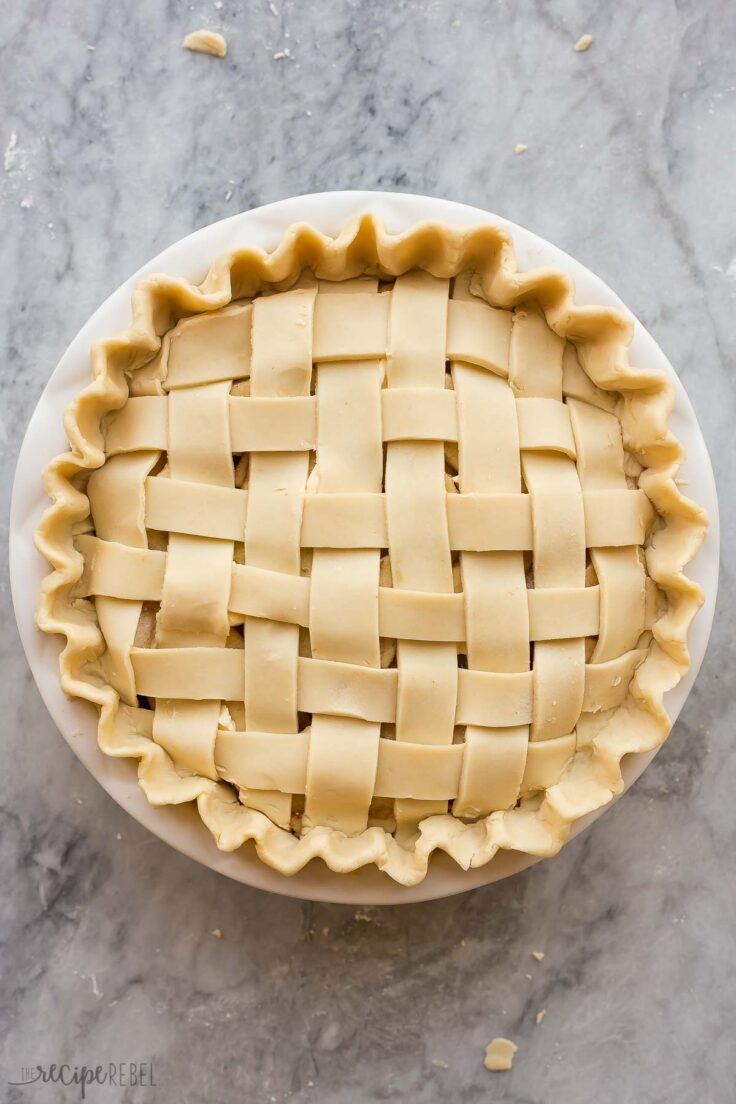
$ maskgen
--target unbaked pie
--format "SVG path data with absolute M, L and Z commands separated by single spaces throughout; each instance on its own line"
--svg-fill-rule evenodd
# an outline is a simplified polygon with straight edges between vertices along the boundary
M 395 238 L 367 215 L 332 239 L 295 225 L 272 254 L 245 248 L 218 258 L 200 286 L 163 275 L 146 277 L 135 291 L 131 329 L 92 348 L 93 382 L 73 401 L 64 418 L 71 449 L 45 471 L 51 505 L 37 531 L 37 545 L 53 566 L 40 595 L 38 625 L 68 638 L 60 660 L 63 689 L 100 707 L 99 744 L 111 756 L 139 758 L 139 782 L 153 805 L 194 801 L 221 849 L 232 850 L 253 839 L 262 860 L 288 875 L 316 856 L 341 873 L 373 862 L 405 885 L 423 879 L 432 850 L 442 848 L 465 868 L 488 862 L 500 847 L 549 856 L 560 848 L 572 822 L 621 791 L 621 756 L 657 747 L 670 727 L 661 699 L 687 667 L 686 632 L 702 596 L 681 571 L 702 542 L 707 519 L 674 482 L 682 451 L 666 427 L 673 394 L 665 377 L 629 366 L 630 325 L 612 309 L 574 306 L 572 282 L 559 270 L 518 271 L 508 235 L 491 225 L 469 230 L 424 223 Z

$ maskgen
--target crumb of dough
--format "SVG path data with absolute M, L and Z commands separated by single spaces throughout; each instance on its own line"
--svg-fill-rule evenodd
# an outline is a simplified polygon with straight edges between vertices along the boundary
M 215 928 L 209 933 L 214 937 L 219 939 L 223 938 L 223 933 L 219 928 Z
M 536 1025 L 540 1025 L 546 1014 L 546 1009 L 542 1009 L 536 1014 L 535 1021 Z
M 538 961 L 541 962 L 545 956 L 544 952 L 538 951 L 531 951 L 532 956 Z
M 521 154 L 525 153 L 528 149 L 527 145 L 523 143 L 517 143 L 514 148 L 514 152 L 517 154 Z
M 182 48 L 195 52 L 203 53 L 222 58 L 227 55 L 227 42 L 221 34 L 207 30 L 200 30 L 186 35 L 182 43 Z
M 574 50 L 577 52 L 584 52 L 590 47 L 593 42 L 593 36 L 589 34 L 585 34 L 575 43 Z
M 512 1068 L 513 1060 L 518 1048 L 512 1041 L 502 1037 L 496 1037 L 487 1047 L 484 1062 L 485 1068 L 491 1071 L 506 1071 Z
M 448 1069 L 449 1067 L 448 1063 L 441 1059 L 433 1059 L 431 1063 L 433 1067 L 441 1069 Z

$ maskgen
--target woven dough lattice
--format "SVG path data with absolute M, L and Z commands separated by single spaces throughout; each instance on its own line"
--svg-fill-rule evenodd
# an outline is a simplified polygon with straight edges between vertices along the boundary
M 104 456 L 85 484 L 90 516 L 72 534 L 82 561 L 68 590 L 69 607 L 91 634 L 83 655 L 102 709 L 101 742 L 113 754 L 139 754 L 142 784 L 155 802 L 197 799 L 221 847 L 256 838 L 263 857 L 288 873 L 319 853 L 337 870 L 375 860 L 403 882 L 422 877 L 431 847 L 442 846 L 463 863 L 486 861 L 498 846 L 518 846 L 509 830 L 515 816 L 529 850 L 553 851 L 565 835 L 562 780 L 596 758 L 597 742 L 614 715 L 631 708 L 631 685 L 652 647 L 652 624 L 665 612 L 665 598 L 647 574 L 643 549 L 656 514 L 638 479 L 642 457 L 624 446 L 620 395 L 595 385 L 581 366 L 575 345 L 550 327 L 540 298 L 490 306 L 480 278 L 463 269 L 435 276 L 417 265 L 327 280 L 316 263 L 234 302 L 184 310 L 143 367 L 129 356 L 115 401 L 96 411 Z M 603 783 L 599 771 L 584 779 L 590 793 Z M 90 597 L 102 640 L 90 624 Z M 543 799 L 557 788 L 558 808 Z

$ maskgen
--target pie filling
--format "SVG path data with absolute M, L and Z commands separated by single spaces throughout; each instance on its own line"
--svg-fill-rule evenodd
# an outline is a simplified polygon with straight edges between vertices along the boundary
M 120 355 L 114 367 L 110 342 L 99 356 L 110 397 L 96 406 L 98 453 L 66 478 L 69 575 L 42 597 L 38 623 L 73 639 L 78 621 L 91 636 L 68 662 L 100 707 L 102 748 L 116 755 L 137 755 L 147 796 L 156 803 L 196 799 L 221 848 L 255 838 L 261 857 L 288 874 L 318 853 L 337 871 L 375 862 L 401 881 L 419 881 L 435 846 L 467 865 L 488 860 L 500 845 L 551 854 L 564 840 L 570 821 L 620 788 L 618 760 L 641 744 L 657 743 L 669 727 L 651 679 L 681 673 L 683 659 L 662 649 L 657 626 L 683 639 L 700 596 L 680 573 L 686 600 L 673 601 L 672 577 L 693 552 L 667 541 L 666 499 L 672 515 L 685 510 L 667 461 L 667 496 L 658 484 L 647 495 L 648 441 L 636 440 L 635 389 L 619 367 L 619 388 L 597 386 L 584 367 L 586 344 L 552 328 L 540 289 L 490 306 L 482 264 L 433 276 L 417 257 L 393 274 L 379 264 L 350 265 L 336 279 L 327 264 L 302 265 L 287 278 L 208 304 L 181 302 L 146 354 Z M 60 541 L 59 487 L 38 546 Z M 690 504 L 691 545 L 702 538 L 703 514 Z M 663 588 L 650 556 L 671 554 Z M 142 292 L 151 321 L 161 288 Z M 606 350 L 609 367 L 625 347 L 625 335 Z M 59 598 L 73 630 L 58 625 Z

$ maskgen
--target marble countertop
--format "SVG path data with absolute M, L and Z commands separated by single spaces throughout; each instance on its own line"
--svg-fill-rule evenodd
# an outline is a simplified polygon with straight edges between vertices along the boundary
M 728 848 L 734 835 L 734 752 L 732 564 L 725 558 L 720 611 L 701 676 L 663 752 L 624 800 L 555 858 L 508 881 L 446 901 L 380 910 L 298 903 L 233 884 L 174 852 L 125 815 L 77 762 L 47 716 L 20 651 L 3 572 L 1 717 L 3 735 L 1 877 L 0 1097 L 10 1102 L 78 1101 L 79 1088 L 5 1086 L 32 1063 L 153 1062 L 156 1087 L 89 1089 L 92 1102 L 180 1101 L 184 1104 L 502 1101 L 517 1104 L 719 1103 L 733 1099 L 733 1018 L 736 1011 L 735 883 Z M 3 0 L 0 23 L 0 295 L 4 528 L 15 455 L 34 403 L 62 351 L 92 310 L 132 271 L 171 241 L 227 214 L 292 194 L 336 188 L 375 188 L 442 195 L 497 211 L 559 244 L 601 275 L 639 315 L 670 356 L 689 390 L 718 472 L 726 549 L 734 546 L 734 392 L 736 252 L 734 193 L 736 7 L 726 1 L 601 5 L 582 0 L 454 0 L 224 0 L 184 3 L 86 0 Z M 231 47 L 225 61 L 181 51 L 183 34 L 203 26 L 224 31 Z M 485 1044 L 503 1034 L 520 1046 L 512 1072 L 492 1075 L 482 1067 Z M 572 48 L 586 31 L 595 37 L 587 53 Z

